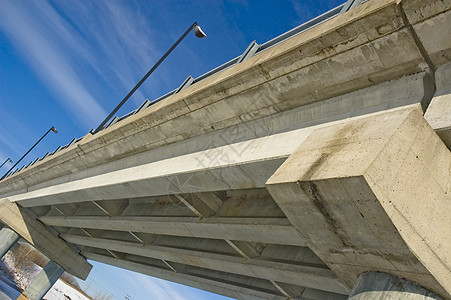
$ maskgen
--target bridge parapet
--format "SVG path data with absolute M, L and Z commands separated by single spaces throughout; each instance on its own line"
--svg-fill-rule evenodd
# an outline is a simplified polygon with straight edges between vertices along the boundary
M 0 183 L 0 194 L 8 195 L 12 191 L 25 191 L 30 187 L 46 181 L 122 158 L 208 133 L 328 99 L 357 90 L 426 70 L 429 66 L 411 31 L 407 20 L 411 19 L 421 41 L 425 41 L 426 54 L 435 57 L 433 62 L 438 65 L 446 62 L 451 46 L 448 39 L 430 38 L 447 33 L 449 8 L 439 1 L 426 4 L 415 1 L 404 1 L 402 6 L 395 1 L 370 1 L 363 5 L 274 46 L 243 62 L 211 76 L 168 98 L 124 120 L 93 136 L 89 134 L 79 142 L 21 172 L 17 173 Z M 431 36 L 431 27 L 438 33 Z

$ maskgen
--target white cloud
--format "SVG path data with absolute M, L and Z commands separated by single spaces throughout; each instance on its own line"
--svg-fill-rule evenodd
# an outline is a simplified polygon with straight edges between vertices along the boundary
M 97 53 L 98 60 L 93 60 L 88 57 L 88 61 L 98 74 L 108 82 L 111 88 L 115 89 L 122 97 L 135 85 L 161 53 L 153 45 L 153 28 L 149 22 L 140 12 L 137 6 L 130 0 L 126 5 L 122 5 L 118 2 L 111 1 L 99 2 L 86 1 L 78 2 L 68 1 L 58 3 L 59 7 L 71 22 L 76 25 L 80 33 L 86 40 L 90 41 L 89 45 L 84 45 L 84 48 L 88 47 L 91 52 Z M 135 93 L 139 99 L 139 105 L 144 98 L 140 90 Z M 76 46 L 75 51 L 82 53 Z M 118 81 L 121 87 L 116 86 Z
M 97 123 L 100 117 L 107 114 L 83 84 L 80 78 L 71 65 L 71 61 L 67 58 L 67 54 L 59 47 L 55 44 L 50 35 L 45 34 L 45 26 L 40 21 L 40 17 L 36 17 L 32 10 L 37 8 L 34 3 L 29 3 L 2 1 L 2 8 L 0 11 L 0 28 L 10 39 L 26 58 L 30 65 L 43 82 L 52 92 L 56 94 L 58 100 L 63 107 L 68 110 L 83 124 L 88 128 Z
M 0 110 L 0 121 L 1 119 L 0 128 L 0 149 L 7 150 L 4 148 L 9 148 L 7 153 L 14 153 L 20 157 L 27 150 L 23 144 L 21 140 L 25 140 L 29 141 L 34 137 L 29 134 L 29 132 L 24 124 L 14 117 L 2 110 Z M 5 126 L 7 124 L 8 128 L 14 128 L 14 132 L 20 132 L 21 134 L 20 138 L 16 137 L 13 132 L 10 132 Z M 7 159 L 4 155 L 0 155 L 0 159 L 1 158 Z
M 175 289 L 173 285 L 170 286 L 169 284 L 161 280 L 155 279 L 144 275 L 136 274 L 137 275 L 135 279 L 139 282 L 143 289 L 145 289 L 149 295 L 153 295 L 153 297 L 149 297 L 152 299 L 167 300 L 189 300 L 190 298 L 185 297 L 179 292 Z
M 52 92 L 61 106 L 85 129 L 93 128 L 107 113 L 102 106 L 102 102 L 110 109 L 119 102 L 147 71 L 161 54 L 160 50 L 155 49 L 152 42 L 155 30 L 146 17 L 142 15 L 137 4 L 129 0 L 125 6 L 122 2 L 76 1 L 48 2 L 44 1 L 17 1 L 3 0 L 0 12 L 0 28 L 26 59 L 28 63 L 50 92 Z M 142 87 L 132 98 L 136 105 L 141 103 L 145 98 L 146 87 Z M 153 87 L 162 84 L 171 79 L 164 78 L 153 78 Z

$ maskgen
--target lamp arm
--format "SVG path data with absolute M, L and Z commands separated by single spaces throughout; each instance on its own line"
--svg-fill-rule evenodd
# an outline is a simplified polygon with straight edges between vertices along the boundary
M 196 25 L 197 27 L 197 22 L 194 22 L 184 33 L 172 46 L 157 62 L 144 76 L 126 96 L 104 120 L 91 134 L 95 134 L 100 131 L 103 127 L 111 118 L 126 102 L 141 85 L 153 72 L 176 47 L 187 35 Z

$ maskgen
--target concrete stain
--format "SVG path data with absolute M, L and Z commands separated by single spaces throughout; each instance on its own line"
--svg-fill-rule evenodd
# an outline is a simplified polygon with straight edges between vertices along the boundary
M 348 243 L 346 238 L 341 231 L 341 227 L 339 223 L 334 219 L 333 215 L 327 205 L 327 200 L 323 198 L 317 186 L 314 182 L 299 182 L 299 185 L 301 188 L 324 217 L 330 228 L 340 240 L 343 248 L 352 248 L 352 246 Z

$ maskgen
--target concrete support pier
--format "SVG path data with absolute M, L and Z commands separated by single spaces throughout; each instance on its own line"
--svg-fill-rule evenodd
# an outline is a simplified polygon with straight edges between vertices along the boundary
M 64 270 L 61 266 L 54 262 L 50 261 L 32 281 L 22 294 L 19 296 L 18 300 L 26 300 L 24 299 L 33 300 L 40 300 L 50 289 L 53 285 L 59 278 L 63 274 Z
M 433 293 L 412 282 L 390 274 L 381 272 L 368 272 L 360 275 L 354 287 L 349 296 L 348 300 L 368 300 L 375 299 L 380 300 L 389 299 L 393 300 L 397 299 L 414 300 L 435 300 L 442 299 Z
M 0 231 L 0 258 L 4 256 L 10 249 L 18 240 L 20 237 L 15 231 L 8 227 L 3 227 Z

